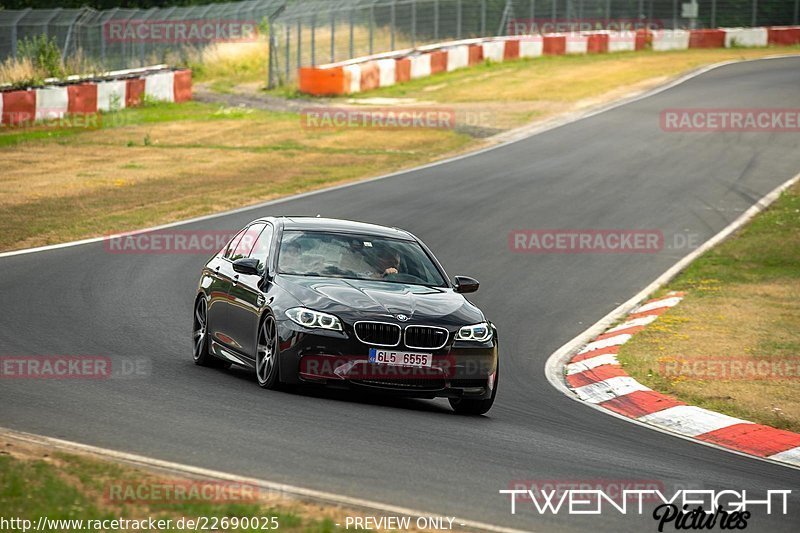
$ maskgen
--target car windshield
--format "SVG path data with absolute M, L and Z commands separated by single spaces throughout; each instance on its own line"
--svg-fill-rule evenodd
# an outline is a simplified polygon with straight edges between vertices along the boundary
M 278 258 L 278 272 L 284 274 L 357 279 L 416 284 L 439 287 L 446 286 L 443 277 L 431 259 L 416 242 L 369 235 L 360 235 L 289 230 L 283 233 Z

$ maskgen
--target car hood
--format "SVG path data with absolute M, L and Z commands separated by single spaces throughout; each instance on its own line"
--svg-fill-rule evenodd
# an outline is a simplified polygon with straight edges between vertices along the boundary
M 408 324 L 421 323 L 432 323 L 436 325 L 459 327 L 463 325 L 481 322 L 484 318 L 480 310 L 460 294 L 449 288 L 438 288 L 411 284 L 366 280 L 281 275 L 276 281 L 305 307 L 334 314 L 349 322 L 357 320 L 386 320 L 397 321 L 397 315 L 406 315 Z

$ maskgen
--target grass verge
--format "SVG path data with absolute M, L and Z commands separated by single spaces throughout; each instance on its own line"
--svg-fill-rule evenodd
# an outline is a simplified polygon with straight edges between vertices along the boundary
M 739 232 L 695 261 L 667 287 L 660 291 L 660 295 L 672 290 L 687 292 L 685 299 L 621 347 L 618 357 L 628 373 L 649 387 L 674 396 L 688 403 L 754 422 L 800 432 L 800 280 L 800 183 L 788 190 L 767 210 L 756 217 Z
M 3 160 L 0 230 L 0 250 L 13 250 L 146 227 L 234 208 L 304 191 L 352 181 L 422 164 L 484 145 L 483 137 L 520 125 L 579 110 L 663 83 L 669 78 L 703 64 L 798 51 L 798 47 L 777 49 L 688 50 L 680 52 L 548 57 L 492 65 L 488 64 L 372 92 L 353 99 L 356 103 L 367 103 L 369 98 L 394 98 L 388 105 L 447 106 L 455 108 L 456 116 L 477 122 L 474 128 L 438 129 L 413 128 L 384 130 L 366 127 L 319 129 L 303 127 L 299 114 L 195 103 L 177 105 L 157 104 L 104 116 L 94 128 L 79 124 L 50 124 L 21 129 L 0 128 L 0 156 Z M 225 90 L 235 91 L 229 80 L 244 80 L 245 85 L 259 76 L 253 58 L 258 55 L 248 48 L 240 56 L 220 54 L 231 60 L 212 62 L 203 74 L 205 80 L 227 80 Z
M 206 525 L 220 531 L 255 531 L 274 530 L 296 532 L 324 533 L 338 530 L 337 524 L 345 525 L 347 517 L 365 517 L 364 512 L 333 505 L 325 505 L 298 500 L 281 493 L 262 491 L 251 485 L 172 477 L 99 459 L 92 456 L 54 451 L 44 446 L 0 435 L 0 503 L 3 519 L 17 518 L 28 520 L 35 526 L 41 516 L 53 521 L 83 520 L 83 529 L 74 522 L 52 523 L 40 531 L 44 533 L 87 530 L 120 531 L 151 531 L 148 527 L 136 527 L 131 523 L 95 527 L 89 521 L 127 519 L 164 521 L 158 531 L 177 532 L 193 530 L 186 521 L 207 519 Z M 251 524 L 253 517 L 259 517 L 256 527 Z

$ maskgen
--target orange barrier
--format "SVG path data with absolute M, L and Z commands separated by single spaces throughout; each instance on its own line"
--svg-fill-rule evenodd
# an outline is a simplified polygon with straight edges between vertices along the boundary
M 301 67 L 299 73 L 299 87 L 301 92 L 318 96 L 346 94 L 348 89 L 343 67 L 334 67 L 326 69 L 320 69 L 313 67 Z
M 7 125 L 15 125 L 30 122 L 34 120 L 36 111 L 36 90 L 25 90 L 23 91 L 17 91 L 5 92 L 0 95 L 3 99 L 2 114 L 2 124 Z
M 369 90 L 380 87 L 380 69 L 378 63 L 374 61 L 368 62 L 360 65 L 360 87 L 361 91 Z
M 594 33 L 587 36 L 587 53 L 591 54 L 595 53 L 604 53 L 608 52 L 609 46 L 609 35 L 606 33 Z
M 397 59 L 395 66 L 395 72 L 396 82 L 399 83 L 409 81 L 411 78 L 411 61 L 407 57 L 402 59 Z
M 445 72 L 447 69 L 448 56 L 448 52 L 444 50 L 440 50 L 438 51 L 434 51 L 429 54 L 430 56 L 431 74 L 437 74 L 435 73 Z
M 519 40 L 516 39 L 512 40 L 505 40 L 504 56 L 504 60 L 512 59 L 516 59 L 520 57 L 520 44 Z
M 84 114 L 95 113 L 97 110 L 97 84 L 87 84 L 71 85 L 67 87 L 68 99 L 68 103 L 67 112 L 71 114 L 74 113 Z
M 789 46 L 790 45 L 800 44 L 800 27 L 768 27 L 768 44 L 773 45 Z
M 469 45 L 469 65 L 471 66 L 476 65 L 483 62 L 483 47 L 480 45 Z
M 140 78 L 137 79 L 130 79 L 126 80 L 126 94 L 125 98 L 127 107 L 139 106 L 143 99 L 145 91 L 145 80 Z
M 653 36 L 651 31 L 644 29 L 640 29 L 636 31 L 635 44 L 635 50 L 637 51 L 646 49 L 651 47 L 652 43 Z
M 174 102 L 178 103 L 192 100 L 192 70 L 186 69 L 174 72 Z
M 701 29 L 699 30 L 690 30 L 689 48 L 725 48 L 725 31 L 717 29 Z
M 566 51 L 566 36 L 562 35 L 543 35 L 543 54 L 548 55 L 563 55 Z

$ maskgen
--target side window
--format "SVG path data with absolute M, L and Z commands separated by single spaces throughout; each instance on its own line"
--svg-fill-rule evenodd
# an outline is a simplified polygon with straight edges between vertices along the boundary
M 223 257 L 230 258 L 233 252 L 244 234 L 245 230 L 243 229 L 238 233 L 230 240 L 223 253 Z
M 258 267 L 259 271 L 263 272 L 268 262 L 270 249 L 274 232 L 273 226 L 269 223 L 257 239 L 249 257 L 259 259 Z
M 257 224 L 253 224 L 245 230 L 241 238 L 230 255 L 229 259 L 232 261 L 243 258 L 248 257 L 255 243 L 256 239 L 266 225 L 262 223 Z

